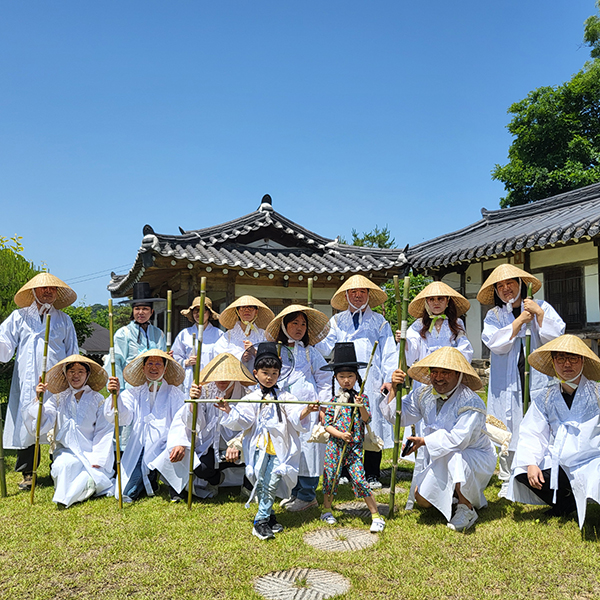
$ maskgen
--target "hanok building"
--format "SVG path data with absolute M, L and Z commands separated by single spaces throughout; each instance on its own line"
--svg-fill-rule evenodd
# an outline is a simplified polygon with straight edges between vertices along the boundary
M 476 299 L 477 292 L 492 270 L 499 265 L 507 262 L 517 265 L 540 279 L 544 285 L 535 297 L 544 299 L 554 307 L 567 324 L 567 331 L 588 340 L 593 349 L 597 352 L 600 335 L 600 316 L 598 267 L 600 247 L 600 183 L 522 206 L 492 211 L 482 209 L 482 219 L 458 231 L 441 236 L 412 247 L 408 253 L 408 258 L 414 270 L 443 280 L 468 298 L 472 305 L 467 318 L 467 332 L 475 350 L 475 358 L 488 357 L 490 352 L 481 342 L 482 321 L 490 306 L 480 306 Z
M 330 316 L 332 311 L 329 302 L 334 292 L 346 278 L 354 274 L 362 274 L 381 285 L 397 274 L 402 274 L 406 266 L 406 259 L 402 250 L 370 248 L 347 245 L 311 232 L 273 210 L 271 196 L 265 194 L 258 209 L 250 214 L 216 226 L 187 231 L 180 228 L 180 235 L 159 234 L 149 225 L 144 226 L 142 243 L 132 267 L 126 275 L 113 274 L 108 289 L 114 299 L 131 295 L 133 284 L 142 280 L 149 283 L 154 296 L 165 298 L 168 289 L 173 291 L 173 313 L 179 315 L 179 310 L 190 305 L 194 297 L 200 294 L 200 277 L 207 277 L 207 295 L 212 299 L 215 310 L 221 310 L 239 296 L 250 294 L 265 302 L 276 314 L 287 305 L 307 302 L 307 278 L 314 278 L 313 298 L 314 306 Z M 189 324 L 185 318 L 174 319 L 174 332 Z

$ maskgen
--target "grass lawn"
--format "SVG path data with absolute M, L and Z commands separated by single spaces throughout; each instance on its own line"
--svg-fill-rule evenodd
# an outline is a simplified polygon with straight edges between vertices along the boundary
M 600 599 L 600 546 L 596 532 L 600 529 L 600 506 L 590 506 L 583 535 L 574 521 L 544 518 L 543 509 L 518 505 L 497 498 L 498 482 L 494 477 L 487 491 L 489 507 L 480 511 L 478 523 L 464 535 L 447 529 L 444 519 L 434 511 L 400 511 L 374 545 L 364 551 L 331 553 L 316 550 L 303 542 L 303 535 L 322 527 L 315 509 L 302 513 L 286 513 L 275 506 L 285 531 L 266 543 L 250 535 L 255 506 L 246 510 L 236 488 L 223 489 L 216 499 L 195 502 L 190 512 L 185 504 L 170 505 L 163 486 L 158 497 L 144 499 L 119 511 L 115 498 L 95 499 L 60 512 L 51 501 L 53 492 L 45 446 L 34 507 L 29 504 L 29 495 L 16 491 L 20 475 L 13 473 L 15 454 L 8 451 L 8 498 L 0 499 L 0 599 L 124 599 L 261 598 L 252 587 L 257 576 L 294 567 L 313 567 L 337 572 L 350 579 L 352 587 L 345 599 L 480 599 L 485 598 Z M 340 526 L 368 529 L 368 521 L 336 512 Z M 404 507 L 409 483 L 401 480 L 397 503 Z M 350 488 L 342 487 L 337 502 L 354 499 Z M 387 502 L 388 494 L 378 494 L 378 501 Z

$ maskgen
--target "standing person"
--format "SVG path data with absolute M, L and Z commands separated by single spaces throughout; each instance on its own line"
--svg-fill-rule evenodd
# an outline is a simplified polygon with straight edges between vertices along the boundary
M 172 347 L 173 357 L 185 370 L 184 393 L 188 397 L 193 380 L 197 349 L 194 345 L 194 335 L 197 343 L 199 318 L 201 298 L 197 296 L 189 308 L 181 310 L 181 314 L 194 324 L 178 333 Z M 223 334 L 221 330 L 211 324 L 209 320 L 218 321 L 219 315 L 212 308 L 211 298 L 205 297 L 204 325 L 201 364 L 201 370 L 209 363 L 215 355 L 214 350 L 215 344 Z
M 361 275 L 353 275 L 336 292 L 331 301 L 332 308 L 341 311 L 330 319 L 330 331 L 325 340 L 317 345 L 317 349 L 325 356 L 329 355 L 337 342 L 353 342 L 359 362 L 368 363 L 375 341 L 379 343 L 365 387 L 366 396 L 377 398 L 385 389 L 384 384 L 391 381 L 391 375 L 398 365 L 398 357 L 393 335 L 389 324 L 381 314 L 373 312 L 372 308 L 383 304 L 387 298 L 387 294 L 373 282 Z M 378 489 L 382 487 L 379 480 L 382 451 L 364 451 L 364 465 L 367 479 L 372 489 Z M 372 407 L 372 431 L 383 439 L 385 448 L 393 448 L 393 430 L 383 417 L 376 402 Z
M 15 303 L 18 307 L 0 326 L 0 362 L 8 362 L 17 351 L 11 385 L 3 439 L 4 449 L 17 449 L 16 471 L 23 473 L 23 479 L 18 485 L 21 490 L 31 489 L 35 443 L 35 435 L 31 434 L 23 424 L 23 413 L 36 399 L 35 389 L 42 371 L 45 331 L 45 315 L 51 316 L 47 362 L 47 369 L 66 357 L 79 352 L 76 332 L 70 317 L 60 310 L 74 303 L 77 298 L 76 293 L 65 283 L 49 273 L 41 273 L 35 276 L 18 291 L 14 298 Z
M 119 420 L 124 426 L 131 425 L 131 436 L 121 459 L 123 500 L 129 504 L 145 494 L 152 497 L 158 488 L 158 470 L 150 464 L 165 450 L 169 428 L 176 414 L 184 403 L 183 393 L 179 388 L 184 378 L 183 368 L 165 352 L 157 349 L 144 352 L 126 366 L 123 375 L 130 387 L 121 392 L 118 397 Z M 106 390 L 116 394 L 122 387 L 117 377 L 110 377 Z M 114 422 L 114 412 L 112 406 L 112 400 L 109 396 L 106 401 L 104 410 L 108 420 Z M 176 495 L 175 490 L 168 486 L 172 498 Z M 118 494 L 117 485 L 114 494 Z
M 70 356 L 57 363 L 47 374 L 47 383 L 39 383 L 35 391 L 46 396 L 43 405 L 40 430 L 43 435 L 52 432 L 53 443 L 51 473 L 55 488 L 53 500 L 59 507 L 68 507 L 77 502 L 81 502 L 94 495 L 99 496 L 111 493 L 113 486 L 113 426 L 104 416 L 104 397 L 100 392 L 108 380 L 105 370 L 93 360 L 79 354 Z M 36 430 L 38 407 L 32 402 L 25 420 L 28 430 L 33 434 Z
M 475 509 L 488 506 L 483 492 L 494 471 L 496 464 L 496 455 L 491 441 L 486 434 L 486 407 L 476 391 L 482 387 L 481 380 L 460 351 L 451 347 L 442 347 L 413 365 L 408 371 L 408 375 L 425 385 L 406 396 L 402 402 L 402 426 L 408 426 L 422 419 L 424 423 L 423 436 L 409 436 L 408 440 L 413 444 L 413 451 L 423 448 L 425 453 L 422 467 L 415 467 L 410 493 L 420 507 L 427 508 L 433 506 L 442 513 L 448 522 L 448 527 L 456 531 L 465 531 L 479 518 Z M 381 403 L 387 419 L 393 422 L 396 414 L 396 388 L 404 382 L 405 374 L 399 369 L 393 374 L 391 395 Z M 457 503 L 453 516 L 452 511 L 455 497 Z
M 300 445 L 298 433 L 308 429 L 310 413 L 318 410 L 318 405 L 260 403 L 260 399 L 272 399 L 284 402 L 297 400 L 290 392 L 276 392 L 277 382 L 282 371 L 282 362 L 274 342 L 259 343 L 254 360 L 253 374 L 260 387 L 244 398 L 258 401 L 254 403 L 239 403 L 233 406 L 226 402 L 220 403 L 217 407 L 227 414 L 220 424 L 236 431 L 249 430 L 244 439 L 244 453 L 246 457 L 246 475 L 254 485 L 247 507 L 256 495 L 258 502 L 258 511 L 255 517 L 252 534 L 262 540 L 272 539 L 275 533 L 283 531 L 283 526 L 278 523 L 272 509 L 276 496 L 287 498 L 296 484 L 300 458 Z
M 536 392 L 528 411 L 521 423 L 508 496 L 511 500 L 533 504 L 547 504 L 551 506 L 546 515 L 565 517 L 576 510 L 580 528 L 584 525 L 588 498 L 600 504 L 600 446 L 598 442 L 600 389 L 600 360 L 579 337 L 571 335 L 563 335 L 537 349 L 529 356 L 530 364 L 540 372 L 554 378 L 547 388 Z
M 355 384 L 361 385 L 362 381 L 358 371 L 367 365 L 357 361 L 353 342 L 335 343 L 333 362 L 321 368 L 325 371 L 333 371 L 334 375 L 332 385 L 333 402 L 357 403 L 359 408 L 343 406 L 339 407 L 327 406 L 324 425 L 330 436 L 326 448 L 325 467 L 323 475 L 323 484 L 324 502 L 321 520 L 331 525 L 337 522 L 331 511 L 333 498 L 337 487 L 336 475 L 340 475 L 343 465 L 347 468 L 356 498 L 364 498 L 373 520 L 369 531 L 376 533 L 383 531 L 386 523 L 379 513 L 371 488 L 366 480 L 362 460 L 365 426 L 371 419 L 368 396 L 356 394 Z M 334 392 L 336 381 L 339 386 L 338 393 Z
M 506 498 L 512 463 L 519 433 L 519 426 L 523 416 L 523 400 L 526 328 L 531 327 L 531 351 L 563 334 L 565 330 L 565 323 L 550 304 L 544 301 L 527 298 L 527 284 L 532 283 L 533 294 L 541 288 L 541 283 L 537 278 L 510 264 L 503 264 L 494 269 L 478 293 L 477 298 L 482 305 L 495 304 L 485 316 L 482 340 L 491 351 L 490 364 L 490 374 L 487 404 L 488 413 L 503 422 L 512 436 L 508 455 L 499 454 L 499 477 L 503 482 L 498 496 Z M 548 385 L 548 377 L 531 368 L 530 383 L 531 396 Z
M 214 351 L 215 355 L 228 352 L 240 359 L 246 350 L 253 346 L 257 346 L 261 342 L 265 341 L 265 334 L 264 329 L 274 317 L 274 313 L 263 303 L 253 296 L 246 295 L 239 298 L 227 307 L 219 316 L 219 322 L 227 331 L 216 343 Z
M 320 311 L 301 305 L 292 305 L 285 308 L 266 328 L 266 336 L 269 341 L 280 342 L 289 348 L 294 357 L 294 369 L 281 388 L 309 404 L 328 400 L 330 392 L 330 378 L 321 368 L 327 364 L 322 355 L 315 349 L 314 345 L 325 338 L 329 330 L 328 317 Z M 281 505 L 288 511 L 297 512 L 318 506 L 316 491 L 324 463 L 324 445 L 319 443 L 308 443 L 313 428 L 324 414 L 324 410 L 312 414 L 309 431 L 300 433 L 301 453 L 298 481 L 289 498 L 284 499 Z

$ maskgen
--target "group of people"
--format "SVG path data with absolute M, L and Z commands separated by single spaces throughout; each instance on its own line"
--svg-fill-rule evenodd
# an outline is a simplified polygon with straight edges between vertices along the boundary
M 600 389 L 600 359 L 577 337 L 564 335 L 565 323 L 548 303 L 527 297 L 527 284 L 539 291 L 540 280 L 508 263 L 495 269 L 477 294 L 481 304 L 492 305 L 485 318 L 482 339 L 492 353 L 487 405 L 477 393 L 483 384 L 470 363 L 474 353 L 461 318 L 470 308 L 469 300 L 442 282 L 432 282 L 410 303 L 409 312 L 416 319 L 406 333 L 406 373 L 399 369 L 398 342 L 385 318 L 373 309 L 386 301 L 387 293 L 361 274 L 348 278 L 332 297 L 333 317 L 303 305 L 290 305 L 276 315 L 256 297 L 243 295 L 218 314 L 207 297 L 201 326 L 200 297 L 181 313 L 189 319 L 190 327 L 180 332 L 168 354 L 164 334 L 150 323 L 157 299 L 150 296 L 148 284 L 135 284 L 130 323 L 116 332 L 114 343 L 115 377 L 109 377 L 105 368 L 79 354 L 74 329 L 69 317 L 59 310 L 75 301 L 77 295 L 60 279 L 45 273 L 36 276 L 14 296 L 18 308 L 0 326 L 0 362 L 17 354 L 4 435 L 4 447 L 17 449 L 16 470 L 23 473 L 20 489 L 30 488 L 36 426 L 50 445 L 56 505 L 66 507 L 95 495 L 122 493 L 124 503 L 155 493 L 161 480 L 175 503 L 190 491 L 200 498 L 215 496 L 219 486 L 237 484 L 259 505 L 251 533 L 268 540 L 283 529 L 272 510 L 277 497 L 285 510 L 296 512 L 318 507 L 316 491 L 322 476 L 323 523 L 336 524 L 332 505 L 339 483 L 351 482 L 356 496 L 364 499 L 372 515 L 371 532 L 382 532 L 385 526 L 372 493 L 380 487 L 382 450 L 393 446 L 393 424 L 398 417 L 405 428 L 404 448 L 414 456 L 415 468 L 407 506 L 433 507 L 444 515 L 450 528 L 461 532 L 472 526 L 486 501 L 484 492 L 499 460 L 500 496 L 514 501 L 551 504 L 551 514 L 568 515 L 576 510 L 582 526 L 588 499 L 600 501 Z M 113 401 L 99 393 L 104 387 L 117 397 L 121 447 L 121 489 L 115 479 Z M 523 416 L 526 335 L 531 335 L 531 409 Z M 46 314 L 51 317 L 46 383 L 40 381 Z M 412 391 L 397 405 L 398 390 L 408 376 L 413 380 Z M 42 420 L 38 425 L 36 395 L 43 395 Z M 199 383 L 193 377 L 198 360 Z

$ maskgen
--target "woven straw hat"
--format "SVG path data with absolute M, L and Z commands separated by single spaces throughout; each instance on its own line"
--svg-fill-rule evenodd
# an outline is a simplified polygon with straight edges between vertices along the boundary
M 480 389 L 483 385 L 478 375 L 460 351 L 452 347 L 442 347 L 432 353 L 423 359 L 415 363 L 408 371 L 408 375 L 412 378 L 422 383 L 429 385 L 431 384 L 429 374 L 430 368 L 439 368 L 456 371 L 463 374 L 462 383 L 474 391 Z
M 349 306 L 346 296 L 346 291 L 359 288 L 366 288 L 369 292 L 369 298 L 368 303 L 371 308 L 381 305 L 387 300 L 388 296 L 382 289 L 370 280 L 362 275 L 353 275 L 341 285 L 332 298 L 330 302 L 333 308 L 340 311 L 347 310 Z
M 32 291 L 36 288 L 45 287 L 57 287 L 57 297 L 53 305 L 55 309 L 62 309 L 74 303 L 77 299 L 77 295 L 68 285 L 58 278 L 53 275 L 44 272 L 36 275 L 24 285 L 21 288 L 14 296 L 14 302 L 20 308 L 24 308 L 29 306 L 34 302 L 35 298 Z
M 128 364 L 123 371 L 123 376 L 126 382 L 135 387 L 142 385 L 147 381 L 146 377 L 143 371 L 144 359 L 148 357 L 156 356 L 164 358 L 166 362 L 166 366 L 163 378 L 169 385 L 179 386 L 184 381 L 185 375 L 184 369 L 170 356 L 166 352 L 156 349 L 151 349 L 139 355 Z
M 256 381 L 246 367 L 233 355 L 229 353 L 223 353 L 213 358 L 202 370 L 199 376 L 200 383 L 234 381 L 239 382 L 245 386 L 252 386 L 256 385 Z
M 244 295 L 233 302 L 220 314 L 219 321 L 225 328 L 229 330 L 233 328 L 239 319 L 236 309 L 245 306 L 258 306 L 258 311 L 254 324 L 261 329 L 265 329 L 274 317 L 274 313 L 263 303 L 255 297 L 248 295 Z
M 482 304 L 494 304 L 494 285 L 499 282 L 510 279 L 520 279 L 526 284 L 532 283 L 532 292 L 535 293 L 541 288 L 541 284 L 540 280 L 521 269 L 511 264 L 502 264 L 494 269 L 479 291 L 476 299 Z
M 48 386 L 48 390 L 53 394 L 57 394 L 69 388 L 65 373 L 65 366 L 74 363 L 87 364 L 90 368 L 90 374 L 87 383 L 92 390 L 99 391 L 105 386 L 108 379 L 107 373 L 99 364 L 85 356 L 77 354 L 73 354 L 60 361 L 48 371 L 46 381 Z
M 294 304 L 289 306 L 284 309 L 270 322 L 265 331 L 267 340 L 276 342 L 281 329 L 284 317 L 293 313 L 301 312 L 306 316 L 308 327 L 308 331 L 309 345 L 314 345 L 323 340 L 329 334 L 329 319 L 325 314 L 318 310 L 301 305 Z
M 195 323 L 193 316 L 193 310 L 196 308 L 200 308 L 201 302 L 201 297 L 199 296 L 194 298 L 193 302 L 188 309 L 183 309 L 179 312 L 188 319 L 191 323 Z M 212 302 L 209 297 L 205 297 L 205 311 L 207 308 L 213 320 L 217 320 L 219 318 L 219 314 L 215 312 L 212 308 Z
M 565 334 L 555 339 L 542 346 L 530 354 L 529 359 L 529 364 L 537 370 L 551 377 L 557 376 L 552 358 L 552 352 L 561 352 L 579 355 L 583 357 L 583 374 L 587 379 L 595 381 L 600 381 L 600 358 L 577 336 Z
M 457 316 L 465 314 L 470 309 L 470 302 L 458 292 L 443 282 L 436 281 L 425 287 L 413 300 L 409 305 L 408 310 L 409 314 L 415 318 L 421 318 L 424 314 L 426 303 L 426 298 L 431 297 L 451 297 L 457 309 Z

